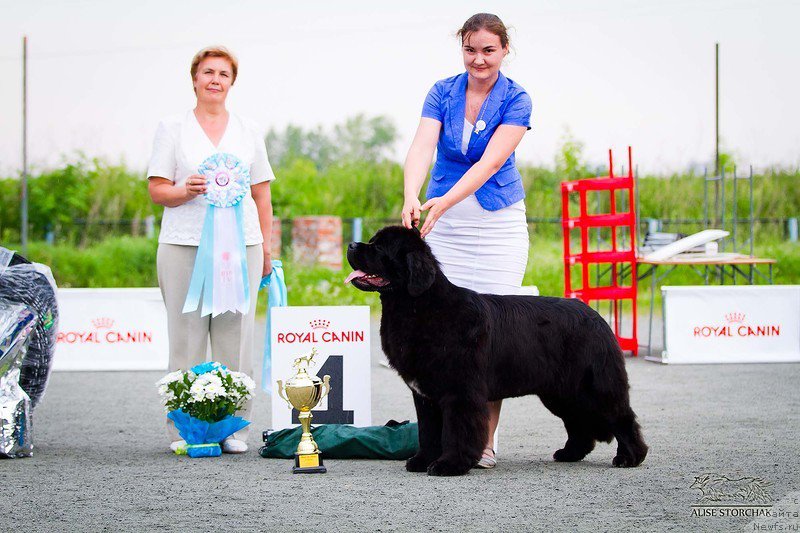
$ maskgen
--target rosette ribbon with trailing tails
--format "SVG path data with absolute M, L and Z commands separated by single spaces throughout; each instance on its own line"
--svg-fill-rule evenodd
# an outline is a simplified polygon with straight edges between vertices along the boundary
M 272 384 L 271 371 L 271 312 L 274 307 L 281 307 L 288 306 L 288 301 L 287 290 L 282 263 L 280 260 L 271 260 L 272 270 L 269 276 L 263 277 L 261 283 L 260 288 L 268 290 L 268 304 L 262 370 L 262 389 L 268 393 L 272 393 L 271 382 Z
M 250 297 L 244 236 L 244 218 L 242 202 L 250 187 L 249 169 L 234 155 L 223 153 L 217 153 L 206 159 L 200 166 L 198 172 L 207 179 L 207 191 L 205 195 L 208 204 L 193 272 L 183 310 L 184 313 L 196 311 L 202 302 L 201 316 L 211 315 L 215 317 L 227 311 L 246 313 L 250 306 Z

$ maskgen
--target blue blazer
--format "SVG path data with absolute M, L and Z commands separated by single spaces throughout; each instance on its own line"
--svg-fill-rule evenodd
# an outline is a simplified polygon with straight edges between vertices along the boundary
M 466 155 L 461 152 L 462 138 L 465 115 L 465 103 L 468 74 L 464 73 L 437 82 L 430 91 L 423 107 L 422 116 L 435 119 L 443 123 L 437 147 L 437 156 L 426 193 L 428 199 L 442 196 L 482 157 L 490 139 L 499 125 L 506 124 L 523 126 L 530 129 L 531 99 L 524 89 L 501 73 L 488 97 L 480 118 L 486 122 L 486 128 L 478 133 L 473 132 L 470 138 Z M 525 197 L 520 174 L 515 165 L 515 156 L 513 152 L 500 168 L 475 194 L 481 206 L 488 210 L 498 210 L 517 202 Z

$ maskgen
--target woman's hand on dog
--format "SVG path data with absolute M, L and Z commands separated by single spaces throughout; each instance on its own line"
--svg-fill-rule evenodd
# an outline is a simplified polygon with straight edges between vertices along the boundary
M 425 221 L 420 231 L 420 233 L 423 238 L 431 232 L 438 220 L 451 206 L 445 197 L 436 197 L 429 200 L 420 207 L 421 211 L 428 211 Z
M 403 226 L 410 229 L 415 226 L 419 225 L 421 205 L 419 199 L 416 197 L 406 197 L 402 210 L 401 217 Z

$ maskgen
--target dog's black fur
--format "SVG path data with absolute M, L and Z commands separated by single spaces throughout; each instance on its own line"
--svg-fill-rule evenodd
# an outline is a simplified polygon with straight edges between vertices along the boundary
M 629 402 L 627 374 L 621 350 L 609 326 L 599 314 L 579 300 L 548 297 L 483 295 L 451 284 L 443 274 L 430 249 L 416 230 L 394 226 L 381 229 L 369 243 L 351 243 L 347 255 L 351 266 L 358 271 L 352 285 L 364 291 L 379 291 L 382 304 L 381 343 L 389 362 L 411 388 L 419 422 L 419 452 L 405 463 L 409 471 L 440 475 L 463 475 L 479 460 L 486 441 L 488 418 L 487 401 L 533 394 L 538 395 L 546 408 L 563 420 L 568 436 L 565 446 L 554 453 L 555 461 L 579 461 L 592 451 L 596 441 L 610 442 L 613 436 L 618 444 L 613 466 L 638 467 L 648 452 Z

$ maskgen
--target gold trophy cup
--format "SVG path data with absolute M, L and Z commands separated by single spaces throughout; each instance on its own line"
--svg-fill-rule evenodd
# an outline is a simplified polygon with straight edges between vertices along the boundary
M 316 443 L 313 439 L 310 429 L 312 416 L 311 410 L 330 392 L 330 376 L 326 375 L 321 379 L 315 375 L 310 375 L 308 370 L 309 366 L 317 352 L 315 347 L 310 354 L 295 359 L 293 366 L 296 370 L 295 375 L 284 384 L 282 380 L 277 381 L 279 395 L 286 401 L 290 408 L 295 407 L 299 412 L 299 418 L 303 432 L 295 456 L 295 465 L 292 470 L 293 473 L 325 473 L 327 470 L 322 461 L 321 453 Z

